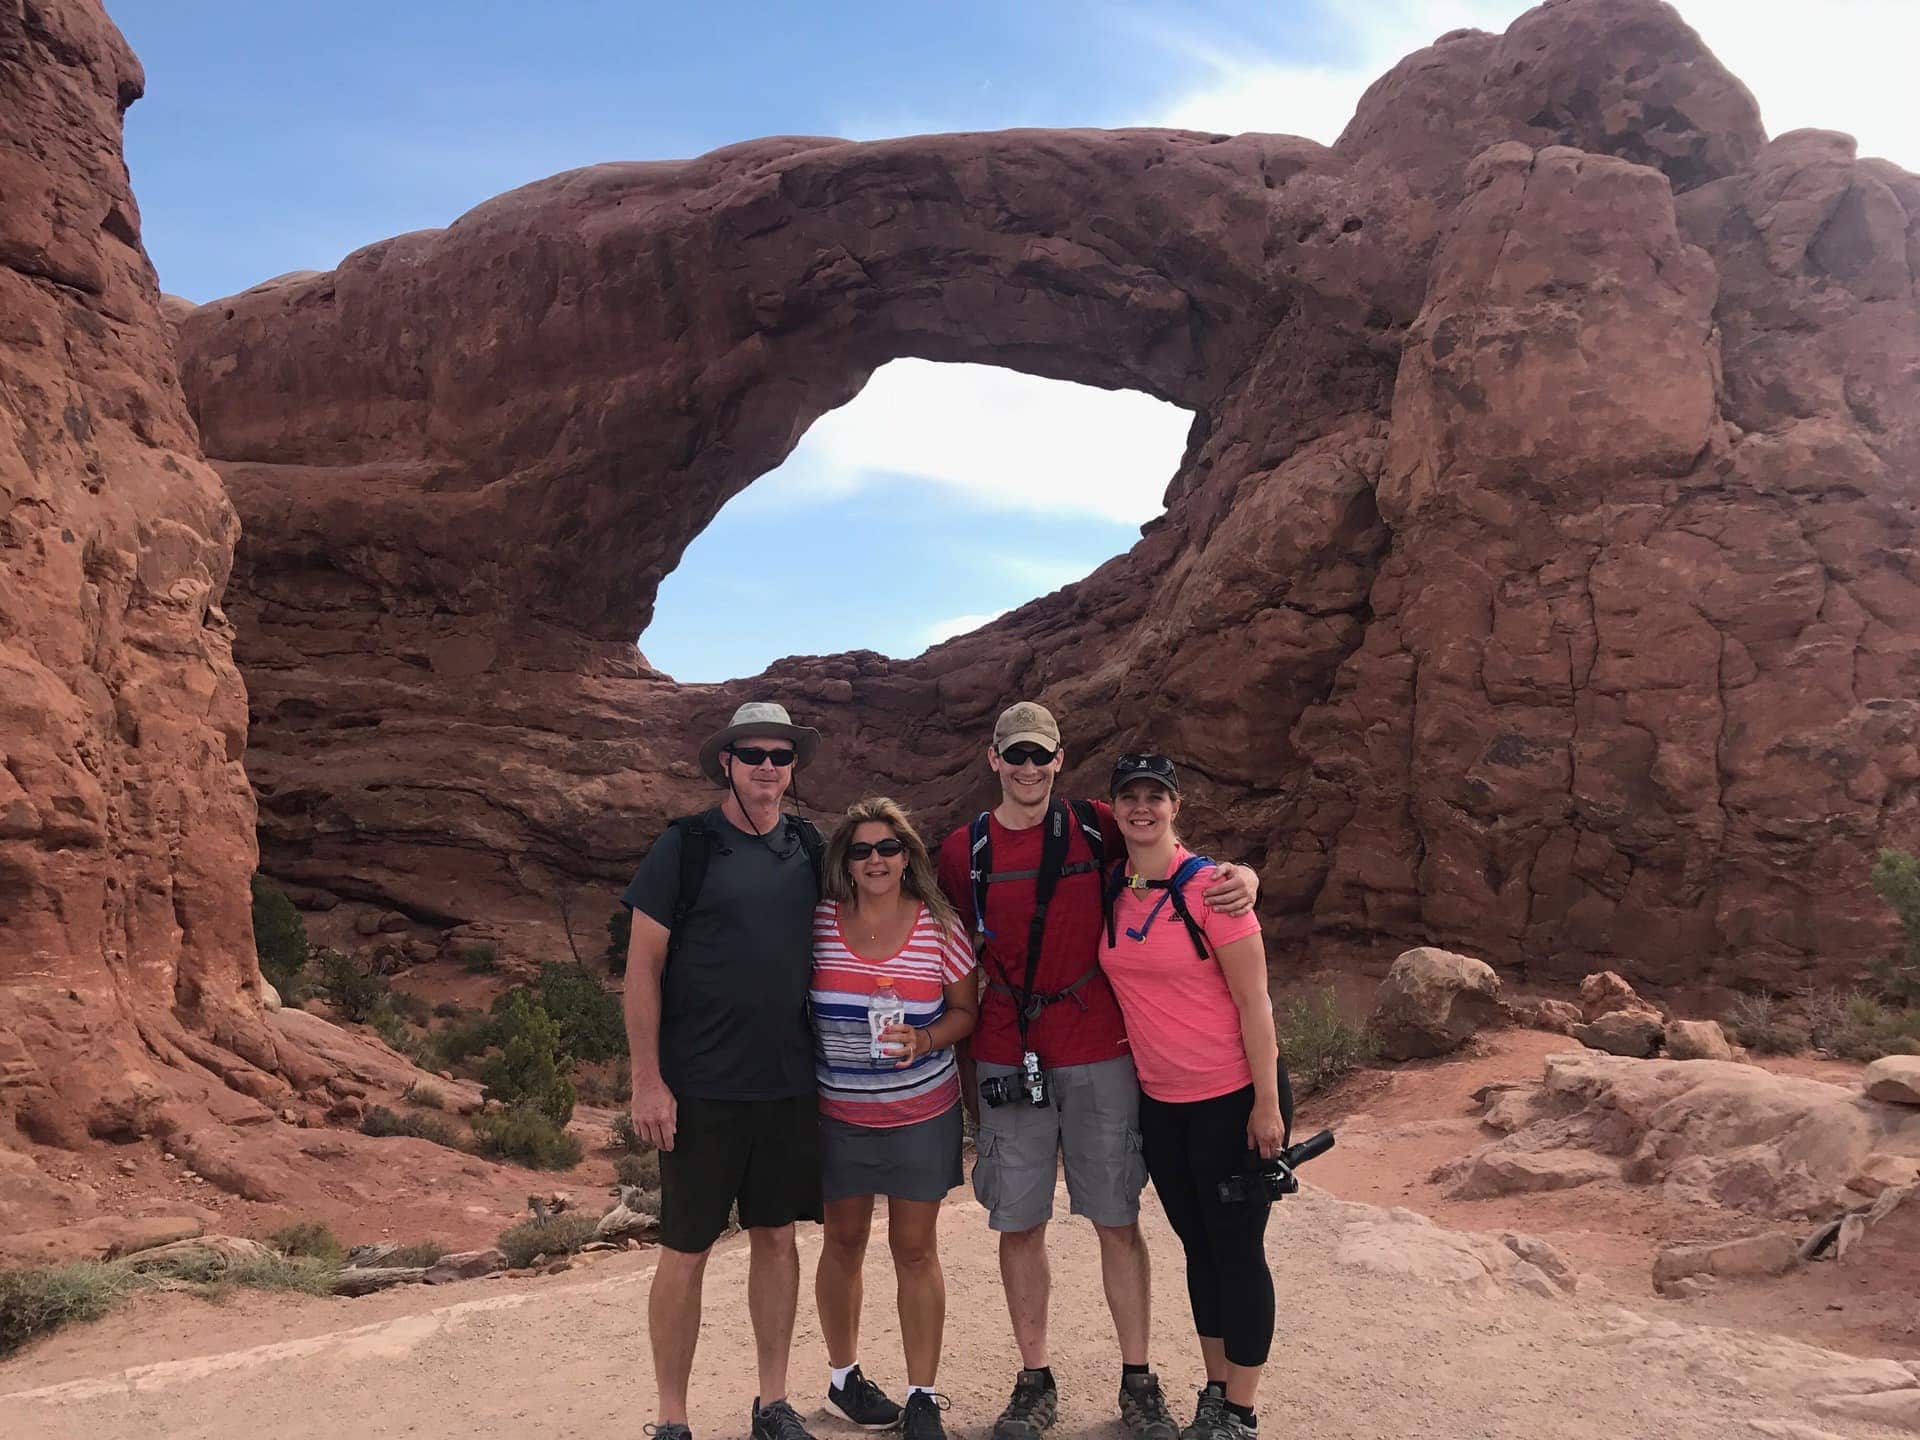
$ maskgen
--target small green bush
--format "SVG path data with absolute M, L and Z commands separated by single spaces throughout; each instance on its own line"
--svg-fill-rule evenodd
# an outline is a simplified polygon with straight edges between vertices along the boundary
M 535 1169 L 550 1170 L 570 1169 L 579 1164 L 585 1154 L 581 1142 L 543 1111 L 529 1104 L 520 1104 L 498 1112 L 476 1116 L 472 1122 L 474 1151 L 482 1156 L 513 1161 Z
M 388 996 L 389 1004 L 394 1011 L 411 1023 L 423 1027 L 428 1025 L 433 1013 L 432 1005 L 425 997 L 397 989 L 389 989 Z
M 475 1015 L 458 1019 L 434 1032 L 429 1036 L 429 1046 L 439 1063 L 432 1068 L 451 1069 L 495 1046 L 499 1038 L 499 1025 L 492 1015 Z
M 447 1247 L 437 1241 L 427 1240 L 402 1246 L 381 1263 L 388 1266 L 408 1268 L 421 1267 L 430 1267 L 448 1253 Z
M 530 1106 L 540 1111 L 557 1127 L 564 1126 L 573 1113 L 575 1090 L 560 1072 L 559 1028 L 544 1008 L 523 988 L 508 992 L 496 1013 L 501 1053 L 488 1059 L 480 1072 L 486 1099 L 511 1107 Z
M 445 1019 L 457 1018 L 466 1013 L 465 1008 L 456 1001 L 450 1000 L 444 1000 L 433 1005 L 431 1013 L 433 1017 Z
M 579 964 L 550 962 L 542 965 L 538 981 L 539 1003 L 557 1025 L 559 1054 L 573 1061 L 596 1064 L 629 1053 L 621 1004 L 598 979 Z
M 0 1358 L 11 1354 L 26 1344 L 69 1323 L 99 1319 L 142 1283 L 138 1276 L 123 1268 L 90 1261 L 69 1264 L 0 1271 Z
M 558 1257 L 575 1253 L 592 1237 L 597 1221 L 583 1215 L 567 1213 L 544 1218 L 533 1218 L 519 1223 L 502 1232 L 496 1243 L 512 1268 L 524 1268 L 538 1256 Z
M 1791 1054 L 1806 1048 L 1808 1034 L 1785 1021 L 1779 1004 L 1773 997 L 1762 994 L 1744 994 L 1737 997 L 1722 1016 L 1723 1028 L 1739 1043 L 1749 1049 L 1761 1054 Z
M 1885 1003 L 1869 992 L 1856 990 L 1844 993 L 1833 990 L 1812 998 L 1807 1007 L 1812 1043 L 1819 1048 L 1850 1059 L 1867 1062 L 1889 1055 L 1920 1053 L 1920 1011 Z
M 498 947 L 491 943 L 482 942 L 465 945 L 458 948 L 455 953 L 469 973 L 491 973 L 497 970 Z
M 309 1257 L 337 1265 L 344 1258 L 345 1248 L 325 1222 L 305 1221 L 283 1227 L 269 1235 L 267 1242 L 283 1255 L 289 1257 Z
M 320 967 L 318 990 L 343 1019 L 358 1023 L 368 1022 L 381 1010 L 387 987 L 383 978 L 364 971 L 352 957 L 336 950 L 325 949 L 318 952 Z
M 457 1129 L 446 1119 L 436 1114 L 400 1114 L 385 1106 L 374 1106 L 368 1110 L 360 1126 L 360 1133 L 371 1137 L 382 1138 L 401 1136 L 424 1139 L 451 1149 L 466 1149 Z
M 297 989 L 300 974 L 307 962 L 309 949 L 303 918 L 290 900 L 257 871 L 251 878 L 252 918 L 258 963 L 263 976 L 284 999 Z
M 621 1154 L 616 1157 L 614 1163 L 615 1176 L 620 1184 L 635 1186 L 645 1189 L 658 1189 L 660 1184 L 659 1160 L 657 1152 L 650 1151 L 644 1154 Z
M 1326 1088 L 1372 1059 L 1376 1048 L 1365 1028 L 1344 1018 L 1333 988 L 1327 987 L 1291 1001 L 1275 1018 L 1279 1047 L 1296 1094 L 1302 1095 Z
M 443 1111 L 448 1107 L 445 1095 L 439 1090 L 426 1082 L 417 1080 L 409 1084 L 403 1095 L 403 1100 L 428 1110 Z
M 608 939 L 605 957 L 610 973 L 617 976 L 625 976 L 631 933 L 631 911 L 622 904 L 611 914 L 606 924 Z
M 617 1144 L 628 1153 L 637 1154 L 643 1153 L 653 1148 L 640 1137 L 629 1112 L 620 1112 L 615 1118 L 611 1126 L 612 1133 Z
M 236 1261 L 217 1277 L 217 1283 L 230 1286 L 318 1295 L 330 1295 L 340 1266 L 335 1262 L 319 1257 L 272 1256 L 256 1259 Z

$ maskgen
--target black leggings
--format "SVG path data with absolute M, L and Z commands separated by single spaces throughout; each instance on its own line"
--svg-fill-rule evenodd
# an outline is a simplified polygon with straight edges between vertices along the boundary
M 1251 1085 L 1222 1096 L 1192 1103 L 1168 1103 L 1141 1096 L 1140 1123 L 1147 1167 L 1163 1208 L 1186 1253 L 1189 1298 L 1198 1336 L 1223 1340 L 1227 1361 L 1239 1367 L 1259 1366 L 1267 1360 L 1275 1324 L 1275 1296 L 1263 1238 L 1271 1207 L 1267 1202 L 1227 1205 L 1218 1199 L 1217 1182 L 1240 1172 L 1250 1159 L 1245 1136 L 1255 1094 Z

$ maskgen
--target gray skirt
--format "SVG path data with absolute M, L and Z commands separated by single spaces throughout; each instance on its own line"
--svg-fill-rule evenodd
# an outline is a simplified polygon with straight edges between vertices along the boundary
M 957 1100 L 946 1112 L 927 1120 L 897 1127 L 860 1126 L 824 1116 L 819 1120 L 822 1141 L 823 1199 L 830 1201 L 861 1196 L 883 1195 L 910 1201 L 938 1202 L 964 1181 L 961 1152 L 963 1131 L 962 1108 Z

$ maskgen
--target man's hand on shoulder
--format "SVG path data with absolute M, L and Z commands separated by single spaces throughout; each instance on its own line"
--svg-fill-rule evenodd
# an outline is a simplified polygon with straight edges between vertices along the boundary
M 635 1082 L 630 1111 L 635 1130 L 641 1139 L 662 1151 L 671 1151 L 674 1145 L 677 1122 L 677 1101 L 663 1081 L 656 1079 L 650 1082 Z
M 1211 882 L 1203 892 L 1203 897 L 1209 907 L 1218 913 L 1230 916 L 1237 916 L 1252 910 L 1257 901 L 1259 889 L 1258 877 L 1249 865 L 1221 864 L 1217 868 Z

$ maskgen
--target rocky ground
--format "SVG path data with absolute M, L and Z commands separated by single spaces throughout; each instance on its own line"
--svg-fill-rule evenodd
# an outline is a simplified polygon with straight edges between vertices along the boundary
M 1901 1394 L 1898 1365 L 1920 1361 L 1920 1233 L 1899 1233 L 1839 1264 L 1804 1264 L 1785 1276 L 1717 1279 L 1679 1300 L 1654 1291 L 1653 1257 L 1674 1244 L 1712 1245 L 1784 1228 L 1817 1228 L 1706 1203 L 1684 1189 L 1608 1176 L 1566 1189 L 1462 1197 L 1451 1166 L 1514 1135 L 1486 1123 L 1475 1092 L 1520 1094 L 1541 1079 L 1551 1055 L 1652 1078 L 1677 1062 L 1616 1060 L 1539 1031 L 1489 1030 L 1447 1058 L 1363 1071 L 1305 1109 L 1303 1125 L 1332 1125 L 1340 1143 L 1310 1169 L 1316 1192 L 1284 1206 L 1270 1236 L 1290 1340 L 1269 1393 L 1319 1434 L 1558 1435 L 1875 1435 L 1868 1414 L 1920 1429 L 1920 1393 Z M 579 1257 L 566 1275 L 397 1290 L 352 1302 L 243 1294 L 218 1305 L 179 1295 L 144 1296 L 101 1324 L 69 1330 L 0 1365 L 0 1432 L 107 1438 L 136 1432 L 218 1437 L 266 1426 L 293 1437 L 333 1426 L 350 1395 L 370 1434 L 449 1435 L 483 1425 L 536 1422 L 544 1434 L 595 1434 L 638 1423 L 647 1383 L 642 1306 L 651 1251 Z M 977 1243 L 981 1217 L 964 1191 L 949 1206 L 950 1353 L 955 1430 L 984 1434 L 1013 1363 L 992 1258 Z M 1105 1404 L 1109 1348 L 1090 1236 L 1072 1221 L 1056 1243 L 1056 1366 L 1070 1378 L 1066 1436 L 1113 1430 Z M 702 1363 L 701 1433 L 731 1433 L 745 1304 L 736 1281 L 743 1254 L 717 1260 Z M 336 1222 L 350 1240 L 422 1229 L 454 1245 L 487 1243 L 543 1178 L 503 1169 L 496 1209 L 364 1211 Z M 1149 1224 L 1159 1280 L 1156 1351 L 1171 1389 L 1192 1385 L 1176 1248 L 1155 1210 Z M 872 1368 L 898 1379 L 884 1262 L 869 1284 Z M 1773 1075 L 1859 1089 L 1860 1066 L 1790 1058 L 1767 1063 Z M 798 1370 L 807 1385 L 822 1362 L 817 1331 L 803 1313 Z M 228 1203 L 219 1224 L 275 1218 Z M 565 1183 L 592 1201 L 592 1177 L 575 1173 Z M 1567 1374 L 1579 1375 L 1580 1407 L 1568 1407 Z M 287 1209 L 325 1210 L 325 1196 Z

